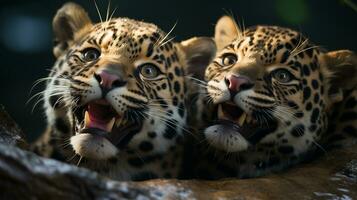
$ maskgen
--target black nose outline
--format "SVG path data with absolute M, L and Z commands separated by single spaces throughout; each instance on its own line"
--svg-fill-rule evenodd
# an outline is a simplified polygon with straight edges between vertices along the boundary
M 230 89 L 229 88 L 230 81 L 225 76 L 224 81 L 230 93 L 231 99 L 232 100 L 234 100 L 234 98 L 239 92 L 247 90 L 253 88 L 255 84 L 251 81 L 249 80 L 251 79 L 247 78 L 249 81 L 250 82 L 244 83 L 240 86 L 238 91 L 234 91 Z
M 103 99 L 107 94 L 108 93 L 112 90 L 116 88 L 122 87 L 126 85 L 127 83 L 127 81 L 119 80 L 121 79 L 116 80 L 112 83 L 110 88 L 105 87 L 100 84 L 102 81 L 102 79 L 100 75 L 96 73 L 95 72 L 94 77 L 97 81 L 99 84 L 100 89 L 101 87 L 102 95 Z

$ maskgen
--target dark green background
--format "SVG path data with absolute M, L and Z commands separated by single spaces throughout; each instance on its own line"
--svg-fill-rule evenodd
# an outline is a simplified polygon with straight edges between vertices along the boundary
M 124 16 L 154 23 L 168 32 L 177 20 L 178 24 L 172 34 L 176 36 L 176 42 L 194 36 L 212 36 L 216 20 L 224 14 L 232 12 L 238 21 L 244 21 L 245 26 L 260 24 L 271 24 L 290 27 L 301 31 L 310 37 L 312 41 L 330 50 L 339 49 L 346 49 L 357 50 L 357 12 L 351 7 L 339 0 L 208 0 L 204 1 L 184 0 L 171 1 L 167 0 L 148 1 L 140 0 L 112 0 L 113 7 L 118 7 L 115 16 Z M 52 54 L 52 39 L 51 24 L 52 18 L 56 11 L 65 1 L 55 0 L 22 1 L 17 0 L 2 0 L 0 10 L 0 58 L 1 62 L 0 71 L 0 103 L 5 105 L 7 109 L 24 130 L 30 140 L 44 129 L 44 120 L 42 106 L 40 105 L 31 113 L 35 101 L 25 104 L 30 96 L 29 92 L 35 80 L 46 76 L 54 61 Z M 94 22 L 99 20 L 92 0 L 76 1 L 88 10 Z M 102 13 L 106 13 L 107 0 L 97 0 Z M 37 86 L 31 95 L 41 90 L 44 86 Z

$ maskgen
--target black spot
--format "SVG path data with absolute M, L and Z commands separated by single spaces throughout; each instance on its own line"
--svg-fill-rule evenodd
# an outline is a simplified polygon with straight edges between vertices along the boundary
M 69 133 L 70 129 L 68 125 L 62 118 L 57 118 L 55 122 L 55 125 L 56 129 L 63 133 Z
M 292 49 L 292 45 L 290 43 L 286 43 L 285 45 L 286 49 L 292 50 L 290 49 Z
M 310 66 L 312 71 L 315 71 L 317 68 L 318 67 L 316 62 L 315 61 L 311 63 Z
M 151 142 L 147 141 L 142 141 L 139 146 L 140 150 L 146 152 L 151 151 L 153 148 L 153 146 Z
M 284 45 L 280 44 L 276 47 L 276 50 L 279 50 L 283 48 L 283 46 Z
M 147 50 L 146 57 L 150 57 L 153 53 L 153 43 L 150 43 Z
M 176 106 L 178 105 L 178 100 L 177 96 L 174 96 L 173 99 L 173 105 Z
M 314 96 L 314 103 L 316 103 L 316 105 L 319 101 L 320 97 L 318 93 L 317 92 Z
M 174 91 L 177 93 L 179 93 L 181 88 L 179 83 L 180 82 L 176 81 L 174 83 Z
M 293 109 L 298 109 L 299 107 L 296 103 L 292 101 L 288 101 L 288 106 Z
M 181 76 L 181 70 L 177 67 L 175 67 L 175 72 L 176 76 Z
M 280 63 L 285 63 L 289 57 L 290 55 L 289 51 L 285 51 L 282 56 Z
M 305 51 L 307 55 L 311 58 L 313 54 L 313 48 L 309 48 Z
M 173 80 L 174 76 L 172 73 L 169 73 L 168 76 L 170 80 Z
M 302 118 L 304 115 L 304 113 L 302 112 L 298 112 L 294 113 L 294 116 L 298 118 Z
M 278 149 L 279 152 L 283 154 L 289 154 L 293 153 L 294 149 L 293 147 L 289 146 L 280 146 Z
M 310 71 L 308 66 L 307 65 L 303 65 L 303 71 L 306 76 L 309 76 L 310 75 Z
M 303 94 L 305 102 L 307 100 L 308 100 L 311 95 L 311 89 L 309 87 L 305 87 L 303 90 Z
M 295 126 L 294 126 L 291 132 L 292 135 L 296 137 L 300 137 L 304 135 L 305 133 L 305 128 L 303 124 L 299 124 Z
M 178 112 L 181 117 L 183 118 L 185 113 L 185 108 L 183 103 L 180 103 L 178 108 Z
M 312 112 L 311 119 L 311 123 L 316 123 L 316 122 L 319 117 L 319 115 L 320 113 L 318 108 L 315 108 Z
M 161 86 L 161 87 L 163 90 L 167 88 L 167 84 L 165 83 L 164 82 Z
M 306 105 L 306 110 L 309 111 L 312 109 L 312 103 L 310 102 L 309 101 Z
M 148 136 L 151 138 L 155 138 L 157 134 L 155 133 L 157 132 L 148 132 Z
M 313 79 L 311 83 L 313 88 L 314 89 L 318 89 L 318 87 L 319 85 L 317 80 Z

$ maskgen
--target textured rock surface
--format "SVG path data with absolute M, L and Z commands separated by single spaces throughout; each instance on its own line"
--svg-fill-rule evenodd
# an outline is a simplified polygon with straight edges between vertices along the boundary
M 28 146 L 27 145 L 24 139 L 23 134 L 21 130 L 18 126 L 5 110 L 3 106 L 0 103 L 0 143 L 6 143 L 4 144 L 14 145 L 18 146 L 22 148 L 26 148 Z
M 32 153 L 23 150 L 13 145 L 23 143 L 19 129 L 9 116 L 0 110 L 0 154 L 0 199 L 120 199 L 291 199 L 352 199 L 357 198 L 357 146 L 342 150 L 338 150 L 327 154 L 317 161 L 294 168 L 282 173 L 261 178 L 240 180 L 230 179 L 218 181 L 178 180 L 155 180 L 140 182 L 118 182 L 104 178 L 91 171 L 49 159 L 39 157 Z

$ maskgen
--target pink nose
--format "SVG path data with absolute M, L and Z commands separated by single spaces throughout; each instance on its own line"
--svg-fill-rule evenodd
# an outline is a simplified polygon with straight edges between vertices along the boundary
M 228 87 L 231 92 L 235 92 L 235 93 L 240 91 L 243 90 L 251 88 L 253 85 L 253 84 L 249 79 L 248 77 L 242 76 L 238 76 L 233 74 L 229 74 L 225 79 L 226 83 Z
M 121 80 L 121 78 L 117 75 L 104 70 L 97 73 L 94 75 L 95 79 L 99 82 L 100 86 L 105 89 L 109 89 L 109 90 L 114 88 L 124 86 L 126 83 L 126 81 Z

